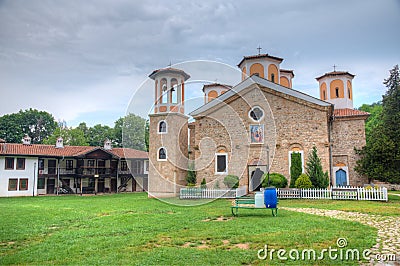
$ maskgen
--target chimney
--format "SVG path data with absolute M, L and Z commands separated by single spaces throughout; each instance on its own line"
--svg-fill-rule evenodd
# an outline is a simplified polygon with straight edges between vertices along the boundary
M 107 150 L 111 150 L 112 148 L 111 141 L 108 139 L 107 138 L 104 142 L 104 149 Z
M 26 134 L 22 140 L 22 143 L 25 145 L 31 145 L 31 138 Z
M 63 142 L 63 138 L 61 137 L 59 137 L 56 142 L 56 146 L 54 147 L 59 148 L 64 148 Z

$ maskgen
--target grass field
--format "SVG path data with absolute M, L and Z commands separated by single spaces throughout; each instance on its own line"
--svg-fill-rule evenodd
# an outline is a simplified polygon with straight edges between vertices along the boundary
M 375 243 L 376 229 L 358 223 L 281 210 L 279 210 L 278 217 L 272 217 L 270 210 L 242 211 L 243 215 L 232 219 L 229 207 L 232 203 L 227 200 L 217 200 L 211 203 L 194 207 L 181 207 L 167 204 L 154 199 L 148 199 L 146 193 L 79 197 L 73 196 L 22 198 L 0 198 L 0 264 L 5 265 L 13 264 L 36 265 L 56 264 L 161 265 L 195 265 L 216 264 L 221 265 L 266 264 L 276 264 L 281 262 L 277 259 L 264 261 L 258 259 L 256 252 L 267 244 L 269 248 L 302 249 L 312 248 L 319 250 L 331 246 L 335 248 L 337 237 L 347 238 L 349 248 L 365 249 L 370 247 Z M 335 209 L 400 216 L 400 197 L 393 196 L 389 203 L 373 202 L 280 200 L 280 206 L 293 207 L 309 207 Z M 322 261 L 286 261 L 290 264 L 338 264 L 328 260 Z M 352 265 L 358 262 L 347 262 Z

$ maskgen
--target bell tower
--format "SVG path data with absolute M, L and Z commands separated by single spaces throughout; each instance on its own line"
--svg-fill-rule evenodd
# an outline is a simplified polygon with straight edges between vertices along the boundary
M 356 76 L 347 72 L 334 70 L 333 72 L 329 72 L 315 79 L 319 82 L 320 95 L 320 99 L 331 103 L 335 105 L 335 109 L 353 109 L 353 101 L 352 80 Z
M 182 70 L 169 67 L 167 68 L 159 69 L 152 72 L 149 77 L 154 80 L 155 87 L 154 91 L 155 95 L 154 100 L 154 113 L 149 115 L 150 119 L 149 131 L 149 170 L 148 189 L 149 197 L 172 197 L 177 196 L 180 187 L 185 185 L 187 168 L 188 144 L 188 117 L 184 113 L 185 81 L 191 77 Z

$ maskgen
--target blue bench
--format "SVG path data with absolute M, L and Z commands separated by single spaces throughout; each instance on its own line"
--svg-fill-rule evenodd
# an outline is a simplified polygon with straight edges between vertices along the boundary
M 264 203 L 265 207 L 260 208 L 256 208 L 255 205 L 255 198 L 246 196 L 242 197 L 235 198 L 235 201 L 234 206 L 231 206 L 231 211 L 233 216 L 238 216 L 238 209 L 250 209 L 254 210 L 261 209 L 265 210 L 266 209 L 271 209 L 272 213 L 272 216 L 277 216 L 278 208 L 278 203 L 277 192 L 275 188 L 266 188 L 264 191 Z

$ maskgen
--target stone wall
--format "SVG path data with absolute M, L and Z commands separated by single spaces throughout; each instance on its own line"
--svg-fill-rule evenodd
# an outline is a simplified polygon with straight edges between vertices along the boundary
M 148 191 L 150 197 L 165 197 L 176 196 L 180 188 L 186 184 L 186 178 L 188 158 L 188 117 L 178 113 L 172 113 L 164 114 L 161 113 L 150 115 L 149 150 L 149 172 Z M 167 161 L 162 161 L 158 160 L 158 149 L 164 147 L 167 151 Z M 167 122 L 167 133 L 163 134 L 158 133 L 158 126 L 161 119 Z
M 349 180 L 349 185 L 354 186 L 362 186 L 368 182 L 367 178 L 364 177 L 357 173 L 354 169 L 356 162 L 359 158 L 355 153 L 354 148 L 360 149 L 366 144 L 365 133 L 365 117 L 349 117 L 337 118 L 333 121 L 332 132 L 332 151 L 333 161 L 332 163 L 333 167 L 345 164 L 348 168 Z M 333 179 L 336 174 L 333 173 Z
M 202 160 L 196 161 L 197 176 L 199 183 L 204 177 L 209 184 L 216 179 L 224 179 L 220 176 L 215 174 L 214 156 L 219 147 L 225 147 L 229 154 L 228 173 L 241 177 L 239 185 L 248 185 L 249 179 L 247 165 L 255 161 L 266 166 L 270 161 L 271 167 L 270 172 L 278 172 L 287 177 L 290 183 L 289 159 L 289 149 L 295 145 L 302 147 L 306 159 L 314 144 L 317 147 L 324 171 L 329 171 L 329 154 L 328 125 L 329 109 L 294 98 L 266 88 L 261 89 L 256 86 L 251 86 L 239 95 L 233 96 L 227 103 L 223 103 L 218 107 L 205 112 L 200 116 L 196 117 L 194 142 L 197 149 L 194 154 L 197 159 L 202 156 Z M 265 130 L 265 139 L 263 144 L 250 144 L 249 125 L 262 124 Z M 254 122 L 248 115 L 252 106 L 260 106 L 264 111 L 264 116 L 260 122 Z M 267 157 L 267 145 L 269 149 L 269 161 Z

